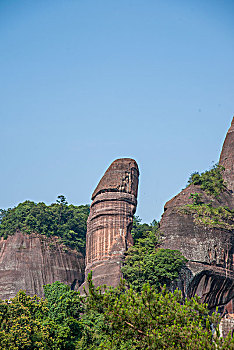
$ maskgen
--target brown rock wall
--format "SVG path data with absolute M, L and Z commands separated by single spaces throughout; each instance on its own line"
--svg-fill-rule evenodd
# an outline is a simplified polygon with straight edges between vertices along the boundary
M 29 295 L 37 294 L 39 297 L 43 297 L 43 285 L 57 281 L 60 281 L 70 285 L 74 282 L 82 282 L 84 271 L 84 257 L 79 253 L 66 247 L 64 251 L 64 245 L 59 244 L 55 238 L 48 238 L 44 236 L 36 234 L 24 234 L 20 232 L 16 232 L 13 236 L 9 236 L 6 240 L 0 237 L 0 299 L 8 299 L 14 297 L 20 289 L 26 290 Z
M 228 304 L 234 297 L 234 279 L 223 275 L 222 271 L 220 269 L 220 273 L 211 269 L 209 270 L 203 270 L 199 273 L 195 275 L 190 284 L 188 290 L 188 296 L 192 298 L 195 294 L 200 296 L 203 303 L 207 303 L 209 305 L 210 309 L 214 309 L 218 306 L 223 306 Z
M 223 337 L 227 337 L 231 332 L 231 336 L 234 337 L 234 314 L 231 314 L 233 315 L 226 316 L 222 319 L 219 326 L 220 336 Z

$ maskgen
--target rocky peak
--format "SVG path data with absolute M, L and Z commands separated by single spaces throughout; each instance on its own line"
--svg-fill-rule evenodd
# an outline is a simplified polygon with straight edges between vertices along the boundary
M 131 232 L 133 217 L 136 210 L 137 200 L 138 180 L 139 172 L 137 164 L 134 159 L 126 158 L 115 160 L 106 171 L 93 193 L 89 217 L 87 223 L 86 248 L 86 262 L 85 277 L 91 271 L 93 271 L 93 280 L 96 286 L 104 284 L 114 286 L 118 285 L 121 275 L 121 262 L 128 245 L 133 243 Z
M 160 223 L 160 228 L 164 235 L 163 248 L 178 249 L 188 260 L 186 278 L 182 283 L 185 295 L 192 296 L 197 293 L 205 303 L 206 301 L 211 309 L 217 306 L 231 308 L 234 291 L 234 232 L 233 228 L 234 224 L 234 219 L 232 215 L 232 211 L 234 207 L 234 117 L 232 123 L 224 142 L 219 164 L 224 166 L 225 170 L 223 176 L 227 186 L 217 198 L 209 194 L 198 185 L 191 184 L 172 199 L 166 203 L 165 210 Z M 203 207 L 188 208 L 188 205 L 194 204 L 190 194 L 198 193 L 202 199 Z M 219 216 L 214 217 L 214 209 L 210 211 L 210 207 L 217 208 Z M 225 214 L 228 218 L 225 223 Z
M 234 193 L 234 117 L 233 117 L 231 125 L 228 131 L 225 139 L 220 157 L 219 164 L 223 166 L 225 168 L 224 175 L 224 179 L 227 183 L 227 187 Z
M 92 200 L 94 200 L 97 195 L 104 192 L 123 192 L 131 194 L 137 197 L 139 171 L 138 166 L 135 160 L 128 158 L 121 158 L 123 159 L 118 159 L 113 162 L 106 171 L 104 175 L 101 179 L 97 186 L 92 195 Z

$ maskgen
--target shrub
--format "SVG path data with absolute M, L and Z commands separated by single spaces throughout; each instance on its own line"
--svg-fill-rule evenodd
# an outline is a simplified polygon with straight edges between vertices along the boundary
M 225 171 L 224 167 L 221 166 L 217 164 L 210 170 L 199 174 L 198 172 L 194 172 L 190 177 L 188 181 L 188 185 L 189 184 L 199 185 L 206 193 L 215 197 L 219 196 L 221 192 L 225 190 L 226 186 L 222 176 L 224 169 Z

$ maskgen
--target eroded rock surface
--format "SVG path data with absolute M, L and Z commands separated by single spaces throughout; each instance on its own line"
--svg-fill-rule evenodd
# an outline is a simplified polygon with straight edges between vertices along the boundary
M 20 289 L 26 290 L 28 294 L 32 296 L 36 293 L 39 297 L 43 297 L 43 285 L 57 281 L 60 281 L 73 286 L 77 283 L 81 283 L 84 273 L 84 258 L 82 254 L 61 245 L 57 241 L 54 237 L 48 238 L 42 235 L 36 234 L 24 234 L 20 232 L 16 232 L 13 236 L 9 236 L 6 240 L 0 237 L 0 299 L 8 299 L 14 297 Z
M 164 235 L 164 240 L 163 247 L 171 249 L 179 249 L 188 260 L 187 266 L 191 273 L 191 278 L 186 283 L 186 293 L 191 296 L 198 294 L 205 303 L 206 301 L 211 309 L 217 306 L 223 307 L 233 305 L 231 300 L 234 296 L 234 230 L 231 228 L 220 227 L 199 223 L 195 220 L 194 215 L 185 214 L 181 208 L 188 204 L 192 204 L 191 193 L 198 193 L 202 196 L 202 200 L 204 204 L 212 203 L 213 207 L 225 206 L 234 210 L 234 170 L 233 166 L 234 158 L 234 117 L 231 126 L 227 134 L 223 147 L 219 163 L 225 167 L 224 178 L 227 185 L 227 189 L 221 193 L 217 199 L 209 195 L 201 189 L 199 185 L 190 185 L 171 200 L 166 203 L 160 224 L 160 228 Z M 234 218 L 228 222 L 233 226 Z
M 121 263 L 124 253 L 129 245 L 133 243 L 131 232 L 133 217 L 136 210 L 137 201 L 138 181 L 139 172 L 137 164 L 134 159 L 124 158 L 114 161 L 107 170 L 94 191 L 92 197 L 92 202 L 89 217 L 87 223 L 86 250 L 86 262 L 85 277 L 92 269 L 93 273 L 93 281 L 96 286 L 105 284 L 111 286 L 116 286 L 119 282 L 121 275 Z
M 234 193 L 234 116 L 232 122 L 225 139 L 219 162 L 220 165 L 224 166 L 225 169 L 224 174 L 224 178 L 226 182 L 229 189 Z

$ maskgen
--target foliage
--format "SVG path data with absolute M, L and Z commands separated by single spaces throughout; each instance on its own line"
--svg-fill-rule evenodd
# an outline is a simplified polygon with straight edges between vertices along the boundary
M 12 349 L 16 350 L 20 349 L 56 349 L 54 337 L 55 325 L 49 322 L 45 323 L 43 319 L 48 312 L 46 302 L 36 297 L 27 296 L 22 290 L 16 296 L 8 302 L 0 300 L 0 349 L 5 350 Z
M 82 316 L 82 320 L 83 328 L 82 337 L 77 341 L 76 345 L 76 349 L 83 350 L 95 350 L 101 348 L 102 350 L 102 345 L 100 344 L 104 344 L 109 341 L 107 336 L 109 325 L 105 322 L 105 318 L 103 312 L 100 312 L 93 308 L 91 304 L 85 303 L 85 311 Z
M 6 214 L 7 211 L 3 209 L 0 209 L 0 225 L 3 218 Z
M 156 232 L 158 229 L 159 225 L 157 221 L 155 220 L 152 221 L 152 223 L 148 224 L 145 223 L 141 224 L 141 219 L 138 217 L 140 216 L 134 216 L 133 219 L 133 226 L 131 232 L 132 235 L 135 243 L 137 242 L 139 238 L 141 238 L 145 237 L 151 232 L 156 234 Z
M 200 185 L 201 189 L 205 191 L 206 193 L 215 197 L 218 197 L 222 191 L 224 191 L 226 187 L 222 176 L 224 169 L 225 171 L 224 167 L 221 166 L 217 164 L 210 170 L 204 172 L 200 174 L 198 172 L 194 172 L 190 177 L 188 181 L 188 184 Z
M 44 286 L 44 291 L 47 302 L 48 312 L 47 317 L 52 320 L 56 325 L 56 330 L 54 333 L 54 337 L 56 340 L 56 344 L 58 349 L 75 349 L 75 345 L 77 340 L 81 338 L 82 331 L 83 327 L 80 318 L 80 316 L 83 311 L 83 305 L 82 305 L 79 293 L 74 291 L 69 288 L 69 286 L 57 281 L 56 283 L 50 284 Z
M 214 208 L 211 203 L 207 204 L 202 203 L 200 204 L 185 205 L 177 210 L 184 214 L 193 215 L 195 223 L 213 227 L 230 230 L 234 230 L 234 211 L 228 207 L 224 207 L 220 206 Z
M 56 350 L 60 349 L 67 350 L 74 350 L 76 342 L 81 338 L 81 333 L 83 328 L 80 316 L 83 311 L 83 308 L 80 296 L 77 292 L 70 290 L 68 286 L 59 282 L 52 283 L 54 284 L 44 286 L 45 293 L 47 300 L 40 299 L 36 296 L 32 297 L 26 295 L 25 291 L 20 291 L 15 298 L 5 301 L 0 300 L 0 349 L 5 350 L 12 349 L 16 350 L 27 349 L 51 349 Z
M 135 290 L 140 291 L 144 283 L 148 282 L 151 286 L 155 286 L 157 288 L 165 284 L 169 286 L 171 281 L 178 277 L 178 274 L 184 264 L 185 264 L 186 260 L 179 251 L 159 248 L 160 238 L 159 231 L 155 234 L 151 230 L 145 238 L 139 238 L 134 246 L 133 246 L 128 249 L 122 269 L 123 275 L 129 285 L 131 285 Z
M 218 321 L 218 317 L 214 314 L 210 317 L 206 306 L 201 304 L 198 297 L 187 300 L 183 300 L 181 292 L 177 291 L 173 293 L 170 292 L 164 287 L 159 294 L 147 284 L 143 286 L 142 290 L 139 294 L 131 288 L 127 290 L 122 283 L 117 289 L 110 288 L 103 293 L 100 288 L 95 288 L 89 275 L 88 281 L 89 285 L 89 292 L 86 303 L 86 314 L 99 315 L 99 320 L 97 324 L 90 319 L 90 325 L 86 329 L 86 334 L 77 345 L 77 349 L 107 349 L 111 350 L 128 349 L 138 350 L 145 349 L 166 349 L 173 350 L 177 349 L 194 350 L 209 350 L 234 349 L 234 341 L 229 338 L 225 340 L 212 336 L 212 326 L 217 326 Z
M 5 350 L 30 350 L 34 349 L 55 350 L 97 350 L 103 349 L 116 350 L 166 349 L 173 350 L 177 349 L 192 350 L 234 350 L 234 339 L 225 339 L 219 338 L 219 331 L 214 338 L 211 329 L 217 326 L 219 319 L 216 313 L 210 316 L 207 307 L 201 304 L 198 297 L 188 300 L 183 298 L 179 291 L 171 293 L 164 286 L 159 293 L 148 284 L 144 284 L 140 292 L 136 292 L 133 288 L 127 289 L 122 280 L 118 288 L 108 288 L 103 294 L 103 287 L 94 288 L 91 273 L 88 277 L 89 291 L 84 298 L 62 283 L 58 282 L 44 286 L 46 300 L 40 299 L 36 296 L 32 297 L 26 295 L 25 291 L 20 291 L 15 298 L 4 301 L 0 300 L 0 349 Z
M 10 208 L 5 211 L 1 211 L 0 232 L 0 236 L 7 238 L 8 235 L 13 235 L 18 230 L 29 234 L 33 232 L 48 236 L 56 236 L 61 238 L 61 242 L 70 247 L 84 252 L 85 247 L 86 225 L 87 219 L 89 212 L 89 206 L 87 205 L 76 206 L 72 205 L 68 205 L 64 196 L 60 195 L 58 198 L 57 203 L 54 203 L 48 206 L 42 202 L 37 204 L 31 201 L 26 201 L 20 204 L 16 207 L 12 209 Z
M 193 204 L 196 205 L 202 204 L 201 194 L 200 194 L 196 192 L 197 193 L 191 193 L 189 199 L 190 197 L 193 201 Z

